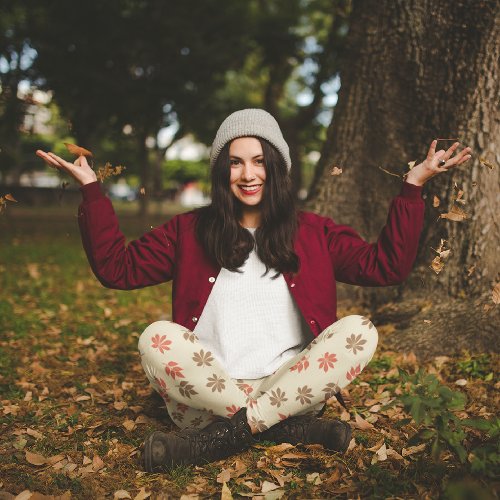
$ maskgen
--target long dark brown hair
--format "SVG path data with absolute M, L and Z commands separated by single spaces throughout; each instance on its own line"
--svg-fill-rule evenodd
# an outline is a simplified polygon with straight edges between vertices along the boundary
M 261 222 L 255 233 L 255 240 L 250 232 L 241 226 L 239 222 L 242 216 L 242 206 L 230 190 L 230 168 L 229 143 L 224 146 L 212 168 L 211 177 L 212 183 L 211 204 L 200 209 L 196 230 L 200 242 L 213 262 L 231 271 L 237 271 L 243 264 L 254 246 L 261 261 L 266 265 L 266 272 L 274 268 L 278 273 L 297 272 L 299 268 L 299 259 L 294 251 L 293 244 L 297 228 L 297 215 L 290 177 L 284 160 L 277 150 L 266 140 L 257 137 L 262 146 L 266 172 L 265 189 L 263 190 Z

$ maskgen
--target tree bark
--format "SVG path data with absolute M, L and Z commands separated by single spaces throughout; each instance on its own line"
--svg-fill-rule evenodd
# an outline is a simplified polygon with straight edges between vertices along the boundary
M 408 170 L 407 162 L 423 160 L 432 138 L 456 139 L 474 149 L 473 158 L 467 164 L 433 179 L 425 186 L 426 218 L 415 269 L 407 283 L 386 292 L 379 289 L 363 292 L 361 297 L 374 307 L 395 299 L 410 302 L 420 296 L 420 308 L 413 308 L 412 321 L 400 323 L 406 334 L 394 337 L 394 346 L 415 347 L 426 357 L 443 349 L 427 340 L 444 335 L 441 321 L 422 324 L 430 312 L 426 302 L 439 299 L 440 316 L 451 311 L 449 330 L 453 331 L 466 323 L 472 325 L 448 350 L 471 345 L 498 349 L 493 326 L 500 324 L 498 306 L 485 312 L 484 301 L 491 301 L 491 289 L 500 271 L 498 246 L 500 231 L 498 218 L 499 208 L 500 119 L 498 114 L 500 37 L 500 4 L 495 0 L 390 0 L 366 0 L 354 2 L 348 39 L 348 48 L 341 72 L 342 88 L 315 177 L 309 207 L 340 222 L 352 225 L 366 238 L 374 240 L 385 221 L 389 200 L 399 191 L 401 180 L 382 171 L 379 166 L 400 175 Z M 451 252 L 443 270 L 436 276 L 428 267 L 442 238 L 446 240 Z M 440 218 L 454 205 L 464 210 L 468 217 L 462 223 Z M 344 169 L 342 175 L 332 177 L 329 172 L 334 164 Z M 455 201 L 457 191 L 455 184 L 464 192 L 465 205 Z M 446 149 L 454 141 L 439 141 L 438 148 Z M 470 307 L 456 306 L 459 300 L 469 302 Z M 434 195 L 441 201 L 438 208 L 433 207 Z M 414 343 L 423 336 L 421 344 Z

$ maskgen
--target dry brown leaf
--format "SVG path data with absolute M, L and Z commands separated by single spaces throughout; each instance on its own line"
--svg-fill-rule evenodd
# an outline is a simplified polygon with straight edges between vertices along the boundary
M 131 431 L 135 429 L 136 425 L 134 421 L 129 419 L 127 419 L 122 423 L 123 427 L 129 431 Z
M 120 411 L 126 408 L 127 407 L 127 403 L 123 401 L 115 401 L 113 405 L 115 409 L 115 410 Z
M 47 462 L 47 458 L 39 454 L 28 451 L 25 452 L 25 457 L 27 462 L 33 465 L 38 465 L 36 466 L 45 465 Z
M 453 205 L 451 209 L 448 213 L 444 213 L 440 214 L 440 218 L 458 222 L 461 222 L 467 219 L 467 215 L 465 211 L 455 205 Z
M 131 499 L 130 493 L 128 491 L 124 490 L 119 490 L 115 492 L 114 495 L 113 499 L 115 500 L 124 499 Z
M 92 467 L 94 471 L 97 471 L 103 468 L 105 465 L 103 461 L 98 455 L 94 455 L 93 459 L 92 460 Z
M 481 164 L 487 167 L 491 170 L 494 168 L 494 165 L 485 158 L 484 157 L 480 157 L 479 159 L 480 163 Z
M 459 386 L 463 386 L 467 385 L 467 380 L 465 379 L 459 379 L 455 381 L 455 384 Z
M 274 483 L 273 483 L 266 480 L 264 482 L 263 480 L 261 491 L 263 493 L 267 493 L 269 492 L 280 488 L 280 486 Z
M 426 443 L 425 443 L 420 444 L 420 445 L 407 448 L 403 448 L 401 454 L 403 457 L 411 455 L 418 453 L 422 451 L 426 448 Z
M 467 276 L 470 277 L 474 272 L 476 267 L 475 263 L 474 265 L 470 266 L 468 270 L 467 271 Z
M 500 282 L 499 282 L 495 284 L 492 290 L 492 299 L 495 304 L 500 304 Z
M 140 193 L 140 194 L 144 196 L 146 193 L 146 191 L 144 187 L 141 187 L 139 191 Z
M 218 483 L 228 483 L 231 478 L 231 470 L 229 469 L 224 469 L 218 474 L 216 479 Z
M 265 450 L 269 453 L 279 453 L 291 448 L 295 448 L 292 444 L 288 443 L 281 443 L 281 444 L 269 447 Z
M 145 499 L 150 497 L 151 496 L 151 492 L 150 491 L 146 491 L 145 487 L 142 487 L 134 498 L 134 500 L 145 500 Z
M 417 161 L 412 161 L 408 162 L 409 171 L 410 170 L 415 166 L 416 162 Z
M 314 485 L 319 485 L 323 482 L 321 478 L 320 479 L 320 474 L 317 472 L 313 472 L 315 473 L 307 474 L 306 475 L 306 482 L 310 483 Z
M 79 157 L 82 156 L 88 156 L 92 157 L 93 153 L 90 151 L 84 148 L 74 144 L 68 143 L 64 143 L 64 144 L 69 152 L 74 155 Z
M 127 167 L 119 165 L 115 167 L 112 166 L 111 163 L 107 162 L 104 167 L 99 167 L 96 173 L 98 180 L 102 183 L 105 179 L 109 177 L 114 176 L 121 174 Z
M 351 425 L 356 428 L 362 430 L 366 430 L 373 429 L 374 427 L 371 423 L 367 422 L 361 415 L 357 414 L 356 413 L 355 419 L 355 423 L 354 421 Z
M 17 200 L 9 193 L 4 196 L 5 199 L 12 202 L 16 202 L 17 204 Z
M 221 500 L 233 500 L 233 498 L 230 490 L 226 483 L 224 482 L 222 487 L 221 496 Z
M 433 207 L 439 207 L 440 203 L 440 199 L 436 196 L 434 194 L 433 201 Z
M 331 175 L 333 176 L 337 176 L 342 174 L 343 171 L 342 168 L 336 167 L 338 166 L 333 166 L 331 171 Z

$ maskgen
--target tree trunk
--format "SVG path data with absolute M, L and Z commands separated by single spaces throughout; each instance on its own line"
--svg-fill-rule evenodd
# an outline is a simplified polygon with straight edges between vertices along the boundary
M 491 289 L 499 270 L 498 245 L 500 233 L 498 218 L 499 208 L 500 119 L 498 115 L 500 35 L 500 4 L 495 0 L 445 0 L 438 2 L 427 0 L 367 0 L 354 2 L 347 52 L 341 73 L 342 86 L 338 103 L 317 170 L 309 206 L 314 210 L 333 217 L 337 221 L 353 225 L 366 238 L 374 240 L 385 221 L 389 200 L 399 191 L 401 180 L 382 171 L 379 166 L 401 175 L 408 169 L 407 161 L 422 161 L 432 138 L 456 139 L 474 149 L 473 159 L 458 169 L 431 180 L 424 188 L 426 203 L 426 221 L 414 272 L 405 285 L 394 287 L 388 292 L 378 289 L 363 292 L 362 297 L 374 307 L 397 297 L 401 311 L 410 303 L 412 312 L 401 313 L 399 325 L 406 331 L 390 340 L 393 345 L 408 348 L 412 347 L 425 356 L 463 348 L 499 348 L 495 338 L 500 316 L 498 306 L 485 313 L 484 301 L 491 301 Z M 452 250 L 443 270 L 436 276 L 428 267 L 436 255 L 429 247 L 438 248 L 442 237 Z M 440 218 L 454 205 L 466 211 L 467 217 L 462 223 Z M 455 337 L 447 348 L 435 340 L 440 336 L 444 339 L 447 335 Z M 457 195 L 455 184 L 464 192 L 465 205 L 454 201 Z M 333 164 L 344 169 L 342 175 L 331 177 L 330 171 Z M 436 319 L 452 312 L 446 328 Z M 453 141 L 439 141 L 438 149 L 449 147 Z M 433 208 L 434 195 L 440 199 L 439 207 Z M 435 304 L 439 300 L 439 313 Z

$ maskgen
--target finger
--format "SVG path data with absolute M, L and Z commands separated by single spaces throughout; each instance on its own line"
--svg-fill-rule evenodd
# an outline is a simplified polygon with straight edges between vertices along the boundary
M 437 140 L 433 140 L 431 143 L 427 156 L 428 161 L 429 160 L 433 160 L 432 159 L 435 154 L 435 150 L 437 145 Z
M 67 161 L 51 152 L 49 152 L 48 155 L 52 158 L 57 162 L 58 162 L 60 166 L 64 167 L 71 170 L 74 166 L 74 164 Z
M 41 150 L 36 150 L 36 155 L 43 159 L 48 165 L 54 167 L 59 168 L 60 166 L 58 162 L 57 162 L 46 153 L 45 152 Z
M 81 167 L 89 167 L 89 165 L 86 157 L 82 155 L 82 156 L 79 157 Z
M 459 142 L 455 142 L 446 152 L 443 158 L 444 160 L 448 160 L 453 154 L 459 145 Z
M 472 150 L 471 149 L 470 147 L 467 147 L 460 152 L 455 156 L 448 161 L 448 166 L 451 166 L 461 164 L 464 157 L 467 155 L 471 156 L 470 154 Z

